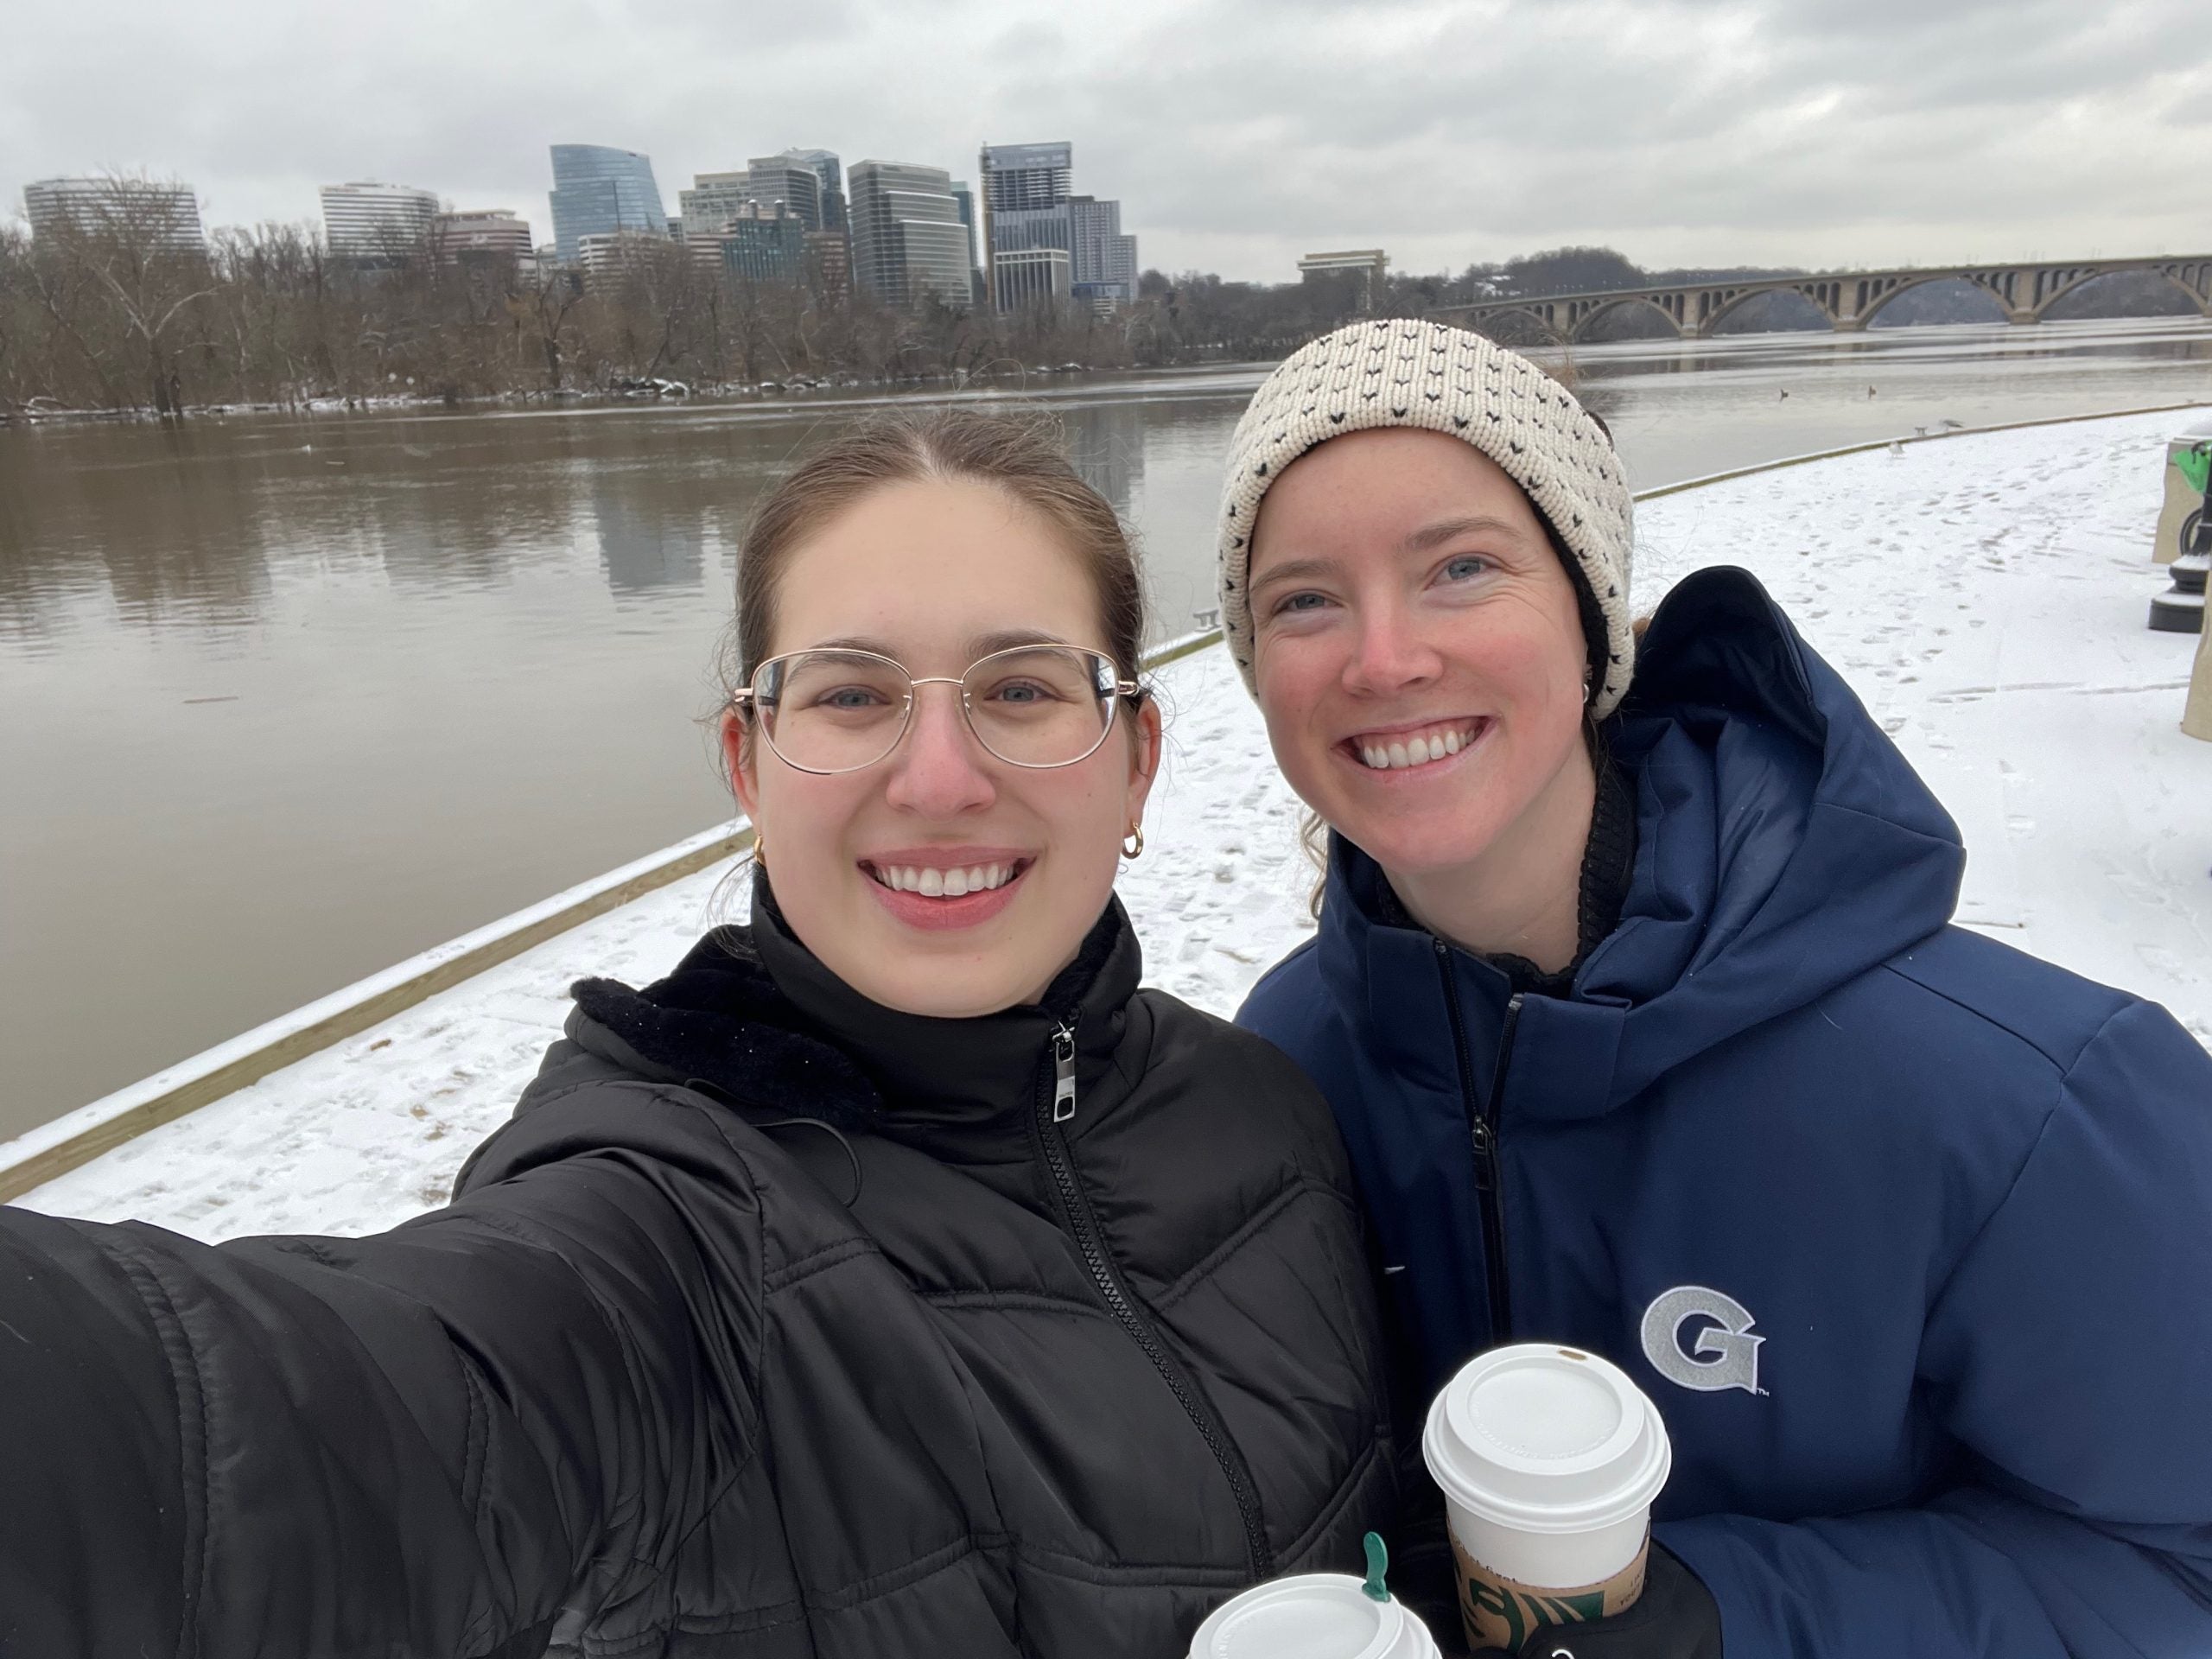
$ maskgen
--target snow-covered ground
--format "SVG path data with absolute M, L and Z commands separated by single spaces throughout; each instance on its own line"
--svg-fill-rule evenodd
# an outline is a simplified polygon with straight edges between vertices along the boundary
M 1765 473 L 1655 500 L 1640 508 L 1637 600 L 1646 608 L 1688 569 L 1720 562 L 1751 568 L 1859 693 L 1960 821 L 1971 856 L 1960 918 L 2013 944 L 2163 1001 L 2212 1047 L 2212 747 L 2177 732 L 2195 639 L 2145 630 L 2146 602 L 2164 583 L 2147 559 L 2166 436 L 2187 417 L 2161 415 L 1957 438 Z M 465 1154 L 503 1119 L 567 1012 L 566 985 L 589 973 L 645 982 L 667 969 L 706 925 L 743 916 L 744 893 L 726 867 L 685 880 L 572 931 L 391 1020 L 130 1142 L 22 1200 L 42 1210 L 103 1218 L 137 1217 L 209 1239 L 264 1231 L 366 1232 L 441 1202 Z M 1127 867 L 1121 889 L 1147 950 L 1150 981 L 1208 1008 L 1228 1014 L 1265 967 L 1311 931 L 1295 801 L 1270 765 L 1262 724 L 1217 648 L 1163 670 L 1171 751 L 1141 860 Z

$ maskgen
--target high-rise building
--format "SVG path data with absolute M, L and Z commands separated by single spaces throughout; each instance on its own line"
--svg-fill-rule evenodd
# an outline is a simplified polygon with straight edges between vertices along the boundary
M 557 144 L 550 147 L 555 187 L 550 197 L 556 248 L 562 263 L 573 263 L 579 258 L 581 239 L 587 236 L 607 236 L 626 231 L 667 238 L 670 229 L 648 156 L 614 148 L 585 144 Z
M 781 207 L 798 217 L 807 231 L 823 230 L 820 200 L 822 185 L 818 175 L 810 166 L 788 156 L 754 157 L 748 162 L 747 193 L 750 200 L 766 207 Z
M 982 146 L 979 156 L 980 185 L 983 211 L 984 255 L 993 302 L 1001 311 L 1010 308 L 1008 298 L 997 293 L 998 255 L 1032 249 L 1056 248 L 1073 254 L 1073 228 L 1068 206 L 1071 174 L 1071 144 L 1055 143 Z
M 1138 277 L 1136 238 L 1121 232 L 1120 201 L 1078 195 L 1070 197 L 1069 207 L 1072 229 L 1072 283 L 1075 296 L 1106 307 L 1135 303 Z
M 725 270 L 723 236 L 728 227 L 726 224 L 722 231 L 709 234 L 698 235 L 684 234 L 672 238 L 684 251 L 701 275 L 718 280 Z
M 1013 297 L 996 290 L 1002 255 L 1054 248 L 1067 253 L 1071 296 L 1103 308 L 1135 302 L 1138 269 L 1135 238 L 1122 233 L 1119 201 L 1071 194 L 1072 146 L 1065 142 L 1011 145 L 985 145 L 981 153 L 985 255 L 991 275 L 995 304 L 1001 312 L 1014 308 Z M 1031 261 L 1007 267 L 1023 274 L 1020 299 L 1029 303 L 1043 272 L 1053 268 L 1050 261 Z
M 998 309 L 1013 309 L 1009 296 L 995 289 L 1002 255 L 1054 248 L 1067 252 L 1071 296 L 1103 308 L 1135 302 L 1138 274 L 1135 238 L 1122 233 L 1119 201 L 1072 194 L 1072 145 L 1064 143 L 984 146 L 980 156 L 986 254 Z M 1027 303 L 1052 261 L 1031 261 L 1008 267 L 1022 273 L 1021 297 Z
M 849 230 L 847 200 L 840 159 L 836 153 L 821 149 L 796 148 L 782 152 L 782 157 L 802 163 L 813 170 L 818 181 L 821 212 L 820 230 L 844 233 Z
M 345 259 L 386 259 L 404 257 L 421 246 L 441 209 L 436 193 L 408 186 L 368 181 L 357 181 L 322 186 L 320 192 L 326 239 L 331 253 Z
M 1302 283 L 1337 286 L 1344 289 L 1356 308 L 1363 314 L 1371 312 L 1383 295 L 1387 278 L 1388 260 L 1385 250 L 1368 249 L 1319 252 L 1302 257 L 1297 264 Z
M 978 266 L 976 238 L 977 212 L 972 190 L 966 181 L 955 180 L 950 186 L 960 219 L 967 233 L 969 260 L 971 267 Z
M 983 145 L 980 156 L 985 200 L 990 213 L 1049 209 L 1062 206 L 1069 200 L 1071 175 L 1071 144 L 1065 142 L 1008 145 Z
M 588 284 L 600 284 L 619 277 L 629 268 L 652 260 L 680 258 L 688 251 L 696 258 L 696 251 L 680 249 L 665 236 L 647 231 L 626 230 L 579 237 L 575 264 L 580 264 Z
M 842 305 L 849 299 L 851 289 L 851 242 L 844 231 L 824 231 L 807 233 L 803 237 L 804 279 L 809 289 L 826 305 Z
M 993 281 L 998 311 L 1007 315 L 1039 310 L 1057 312 L 1065 308 L 1071 297 L 1071 258 L 1066 250 L 1052 247 L 1001 251 L 994 257 Z
M 24 204 L 35 238 L 70 231 L 86 236 L 117 234 L 176 252 L 204 252 L 205 242 L 196 198 L 189 186 L 121 177 L 75 176 L 50 178 L 25 184 Z
M 863 160 L 852 168 L 850 203 L 854 276 L 861 287 L 894 305 L 911 305 L 929 296 L 963 310 L 970 303 L 971 285 L 965 238 L 947 170 L 922 165 Z
M 442 213 L 433 219 L 429 233 L 435 256 L 443 264 L 494 263 L 506 260 L 528 261 L 534 251 L 530 226 L 507 209 Z
M 971 303 L 979 309 L 988 304 L 990 283 L 978 257 L 977 230 L 979 212 L 970 187 L 963 181 L 954 181 L 951 187 L 963 224 L 967 234 L 967 254 L 970 269 Z
M 694 187 L 679 191 L 680 219 L 678 233 L 687 238 L 715 237 L 742 205 L 750 200 L 747 170 L 695 175 Z
M 803 219 L 781 202 L 769 204 L 748 200 L 727 224 L 719 238 L 723 270 L 734 281 L 753 285 L 797 284 L 805 270 L 805 238 L 809 233 Z

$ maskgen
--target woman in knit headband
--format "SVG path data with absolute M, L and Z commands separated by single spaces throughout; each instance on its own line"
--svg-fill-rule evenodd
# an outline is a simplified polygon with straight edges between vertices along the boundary
M 1515 1338 L 1572 1343 L 1626 1366 L 1659 1405 L 1675 1447 L 1644 1600 L 1621 1618 L 1531 1640 L 1578 1656 L 2183 1654 L 2212 1643 L 2212 1060 L 2164 1011 L 1948 925 L 1964 861 L 1955 825 L 1851 692 L 1745 571 L 1709 568 L 1677 585 L 1638 639 L 1630 606 L 1631 498 L 1605 429 L 1533 365 L 1469 333 L 1400 320 L 1346 327 L 1292 356 L 1257 392 L 1233 438 L 1218 528 L 1225 630 L 1287 778 L 1331 830 L 1319 934 L 1263 980 L 1240 1019 L 1288 1051 L 1330 1094 L 1368 1203 L 1416 1408 L 1475 1351 Z

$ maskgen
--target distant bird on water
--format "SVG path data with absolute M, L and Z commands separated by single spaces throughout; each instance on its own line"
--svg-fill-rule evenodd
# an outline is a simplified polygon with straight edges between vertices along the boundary
M 1870 384 L 1866 390 L 1866 395 L 1869 399 L 1873 398 L 1877 394 L 1877 388 Z
M 1789 391 L 1785 388 L 1779 390 L 1778 400 L 1786 400 L 1789 395 Z

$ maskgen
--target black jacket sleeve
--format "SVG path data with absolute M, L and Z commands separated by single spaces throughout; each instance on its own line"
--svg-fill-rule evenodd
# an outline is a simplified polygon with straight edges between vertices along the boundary
M 594 1602 L 657 1570 L 753 1447 L 760 1281 L 759 1211 L 746 1166 L 703 1103 L 637 1084 L 598 1084 L 545 1098 L 477 1154 L 454 1205 L 369 1239 L 257 1238 L 211 1247 L 141 1224 L 99 1225 L 0 1207 L 0 1655 L 53 1659 L 79 1655 L 485 1656 L 534 1638 L 569 1602 Z

